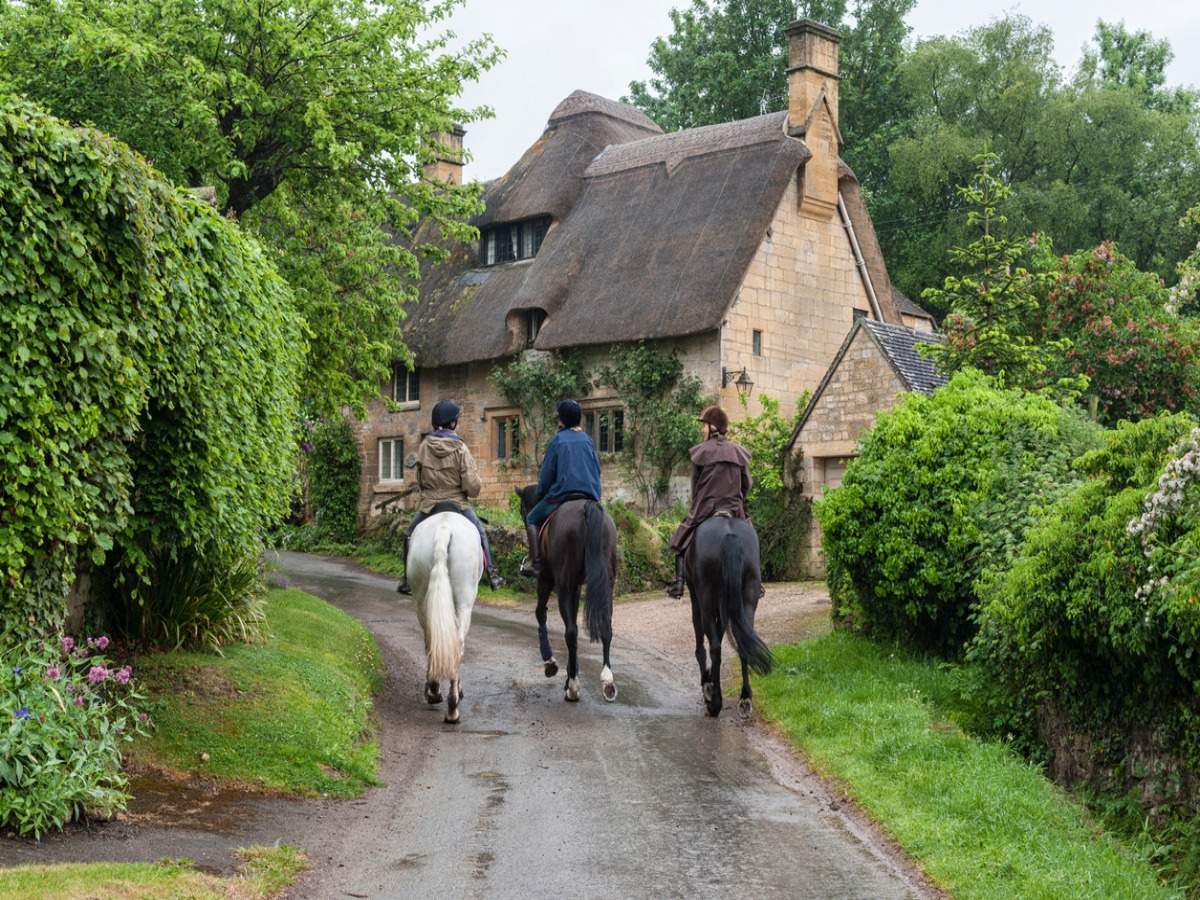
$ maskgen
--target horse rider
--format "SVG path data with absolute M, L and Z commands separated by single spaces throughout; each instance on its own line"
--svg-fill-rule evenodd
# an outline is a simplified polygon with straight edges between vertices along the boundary
M 462 437 L 455 432 L 461 410 L 452 400 L 442 399 L 432 409 L 432 431 L 422 435 L 416 456 L 417 477 L 414 489 L 419 491 L 420 499 L 417 513 L 410 523 L 404 539 L 404 557 L 407 563 L 409 540 L 416 526 L 430 516 L 437 505 L 448 502 L 455 504 L 462 515 L 472 522 L 478 530 L 486 561 L 488 582 L 494 591 L 505 583 L 496 569 L 485 527 L 467 501 L 480 493 L 481 483 L 476 464 Z M 407 573 L 397 588 L 400 593 L 411 594 Z
M 572 399 L 564 399 L 556 405 L 559 429 L 548 445 L 539 471 L 538 494 L 539 500 L 526 516 L 526 532 L 529 545 L 529 563 L 521 568 L 524 575 L 538 575 L 541 570 L 540 549 L 538 539 L 539 528 L 559 505 L 567 500 L 585 498 L 598 501 L 601 495 L 600 464 L 597 452 L 590 437 L 580 426 L 582 411 L 578 402 Z
M 702 441 L 688 451 L 692 461 L 691 494 L 688 514 L 673 535 L 670 544 L 676 555 L 676 577 L 667 590 L 668 596 L 678 599 L 683 595 L 685 574 L 684 567 L 685 556 L 695 530 L 705 520 L 716 515 L 747 519 L 746 498 L 753 482 L 749 469 L 750 454 L 745 448 L 729 440 L 726 435 L 729 424 L 728 415 L 719 406 L 708 406 L 700 415 Z

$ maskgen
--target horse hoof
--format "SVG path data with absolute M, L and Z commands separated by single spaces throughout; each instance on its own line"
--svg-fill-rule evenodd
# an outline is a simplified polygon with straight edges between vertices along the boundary
M 703 699 L 706 704 L 710 704 L 712 702 L 714 694 L 714 689 L 713 684 L 710 682 L 703 684 L 702 689 Z
M 580 691 L 577 679 L 568 679 L 565 691 L 565 700 L 569 702 L 578 702 L 580 698 Z
M 706 704 L 706 715 L 713 718 L 717 718 L 720 714 L 721 708 Z
M 548 678 L 555 676 L 558 671 L 558 665 L 555 659 L 552 657 L 544 662 L 544 668 L 545 676 Z
M 452 713 L 447 713 L 444 718 L 444 723 L 449 724 L 456 725 L 460 723 L 460 713 L 456 710 Z
M 753 710 L 751 698 L 743 698 L 739 700 L 738 707 L 740 716 L 744 719 L 748 719 L 751 717 Z
M 607 682 L 602 685 L 602 693 L 605 700 L 612 703 L 617 697 L 618 692 L 615 683 L 611 682 Z
M 426 691 L 424 695 L 424 699 L 429 705 L 434 706 L 443 703 L 443 697 L 440 692 L 433 693 Z

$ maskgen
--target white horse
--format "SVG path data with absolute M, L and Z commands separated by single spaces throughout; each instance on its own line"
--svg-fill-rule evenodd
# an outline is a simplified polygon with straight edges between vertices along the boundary
M 464 694 L 460 685 L 460 667 L 483 566 L 483 555 L 478 532 L 471 522 L 458 513 L 442 512 L 434 515 L 419 524 L 412 534 L 406 565 L 419 620 L 423 629 L 427 656 L 427 673 L 423 698 L 432 705 L 442 702 L 440 681 L 449 680 L 445 723 L 459 722 L 459 704 Z

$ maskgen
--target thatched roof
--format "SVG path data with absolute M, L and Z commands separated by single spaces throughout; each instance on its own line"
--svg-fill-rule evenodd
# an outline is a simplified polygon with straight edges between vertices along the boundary
M 480 267 L 476 247 L 453 246 L 448 261 L 424 269 L 419 303 L 410 309 L 404 332 L 409 345 L 422 366 L 450 365 L 502 357 L 523 348 L 521 313 L 538 308 L 548 315 L 534 346 L 546 349 L 697 334 L 719 327 L 791 178 L 811 155 L 803 141 L 785 135 L 786 113 L 781 112 L 730 123 L 665 134 L 639 110 L 578 90 L 556 107 L 544 132 L 507 174 L 485 186 L 486 211 L 473 223 L 481 227 L 547 215 L 554 221 L 534 259 Z M 891 301 L 891 287 L 853 172 L 841 172 L 846 201 L 887 319 L 900 320 Z

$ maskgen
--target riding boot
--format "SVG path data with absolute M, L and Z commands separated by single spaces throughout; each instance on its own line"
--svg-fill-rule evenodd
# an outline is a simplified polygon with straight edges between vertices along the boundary
M 526 525 L 526 532 L 529 550 L 529 555 L 523 563 L 520 570 L 522 575 L 532 577 L 540 576 L 541 566 L 538 526 Z
M 505 585 L 505 581 L 494 564 L 489 562 L 486 573 L 490 587 L 494 591 Z
M 676 555 L 676 567 L 675 578 L 667 590 L 667 595 L 678 600 L 683 596 L 685 575 L 684 570 L 684 555 L 681 553 Z
M 407 569 L 407 564 L 409 545 L 409 537 L 406 535 L 404 539 L 403 552 L 403 558 L 405 562 L 405 572 L 401 580 L 396 589 L 398 593 L 406 595 L 411 595 L 411 588 L 409 584 Z

